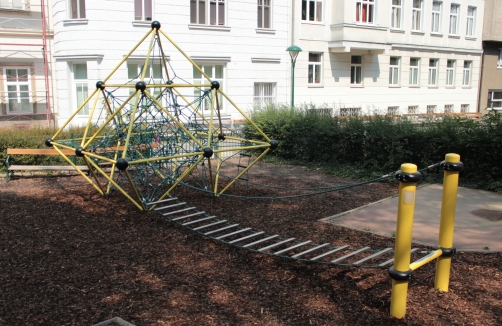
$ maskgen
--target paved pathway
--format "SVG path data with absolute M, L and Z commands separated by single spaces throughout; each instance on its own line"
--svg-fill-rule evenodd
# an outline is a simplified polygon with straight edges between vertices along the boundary
M 502 251 L 502 194 L 459 187 L 457 201 L 454 241 L 454 246 L 459 250 L 479 250 Z M 354 210 L 325 218 L 322 220 L 330 223 L 343 226 L 372 232 L 388 236 L 392 236 L 395 232 L 396 227 L 398 196 L 388 198 Z M 440 216 L 442 191 L 442 185 L 434 184 L 417 188 L 413 236 L 414 241 L 432 246 L 437 246 Z

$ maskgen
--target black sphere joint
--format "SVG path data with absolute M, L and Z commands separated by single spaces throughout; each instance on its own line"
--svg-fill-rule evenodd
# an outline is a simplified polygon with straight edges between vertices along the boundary
M 154 29 L 160 29 L 161 27 L 161 23 L 158 21 L 153 21 L 151 24 L 151 28 Z
M 218 139 L 221 140 L 225 140 L 225 134 L 222 134 L 222 133 L 218 135 Z
M 54 146 L 52 144 L 52 140 L 51 138 L 47 138 L 45 141 L 45 145 L 49 147 L 50 147 Z
M 102 81 L 98 81 L 96 84 L 96 88 L 99 89 L 103 90 L 105 89 L 104 82 Z
M 85 155 L 82 152 L 85 150 L 81 147 L 77 147 L 75 150 L 75 155 L 79 157 L 83 157 Z
M 135 86 L 136 90 L 141 90 L 143 93 L 146 88 L 146 84 L 142 81 L 138 81 Z
M 207 147 L 208 148 L 204 148 L 203 153 L 204 151 L 204 157 L 209 158 L 213 156 L 213 150 L 211 148 Z
M 217 91 L 220 87 L 220 85 L 218 81 L 212 81 L 211 84 L 211 89 L 216 89 Z
M 278 142 L 275 140 L 271 140 L 269 144 L 270 144 L 270 149 L 275 150 L 278 146 Z
M 127 169 L 128 165 L 129 165 L 127 160 L 124 158 L 119 158 L 116 163 L 116 167 L 121 171 L 123 171 Z
M 126 135 L 125 132 L 121 131 L 118 133 L 118 137 L 121 138 L 122 138 Z

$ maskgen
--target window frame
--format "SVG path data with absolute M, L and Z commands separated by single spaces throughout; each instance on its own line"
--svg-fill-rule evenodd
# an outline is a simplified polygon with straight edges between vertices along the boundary
M 308 61 L 308 84 L 309 86 L 316 85 L 322 85 L 323 83 L 323 53 L 319 52 L 309 52 Z M 311 61 L 310 55 L 319 55 L 319 61 Z M 318 82 L 315 81 L 318 80 Z
M 376 14 L 375 16 L 376 10 L 376 0 L 356 0 L 356 17 L 355 19 L 356 23 L 361 24 L 365 24 L 372 25 L 376 23 Z M 366 13 L 363 12 L 365 7 L 366 7 Z M 367 20 L 363 20 L 363 19 L 363 18 Z M 370 8 L 370 10 L 367 9 Z
M 273 105 L 277 103 L 277 82 L 254 82 L 253 89 L 254 93 L 253 98 L 253 107 L 255 108 L 262 109 L 272 104 Z M 272 90 L 272 95 L 265 95 L 267 86 Z M 257 94 L 257 89 L 258 91 L 259 94 Z
M 431 58 L 429 60 L 429 67 L 428 86 L 431 87 L 437 87 L 438 83 L 438 69 L 439 59 L 435 59 Z M 434 66 L 431 66 L 432 61 L 433 62 L 435 63 Z M 431 80 L 434 79 L 434 83 L 431 83 Z
M 403 10 L 403 1 L 405 0 L 396 0 L 399 1 L 399 5 L 395 4 L 394 5 L 394 0 L 391 0 L 391 28 L 394 29 L 402 29 L 402 24 L 403 14 L 402 16 Z
M 468 60 L 464 60 L 463 72 L 462 75 L 463 75 L 462 82 L 462 86 L 465 87 L 469 87 L 471 86 L 472 74 L 472 61 Z M 468 64 L 468 67 L 466 67 L 466 64 Z
M 410 64 L 409 79 L 409 85 L 412 86 L 419 86 L 420 84 L 420 62 L 421 62 L 420 58 L 412 57 L 410 57 L 410 61 L 409 66 Z M 415 59 L 417 63 L 416 67 L 412 65 L 412 59 Z M 412 79 L 414 75 L 416 78 L 416 83 L 412 83 L 413 79 Z
M 444 112 L 445 114 L 449 113 L 453 113 L 454 111 L 454 105 L 452 104 L 445 104 L 444 107 Z
M 499 48 L 499 53 L 497 63 L 497 68 L 501 68 L 502 70 L 502 48 Z
M 261 0 L 257 0 L 257 28 L 266 29 L 272 29 L 273 27 L 272 23 L 273 21 L 272 19 L 273 15 L 272 11 L 273 7 L 273 0 Z M 268 17 L 269 26 L 264 26 L 266 21 L 266 20 L 267 15 Z M 260 26 L 260 15 L 261 17 L 262 26 Z M 265 8 L 268 8 L 268 15 L 266 12 Z M 260 12 L 260 6 L 261 8 L 261 15 Z M 268 5 L 265 3 L 268 1 Z
M 474 37 L 475 35 L 476 19 L 477 7 L 473 6 L 467 6 L 466 23 L 466 37 Z M 469 14 L 469 9 L 473 8 L 472 15 L 471 17 Z M 470 28 L 470 32 L 469 34 L 469 30 Z
M 226 85 L 227 65 L 226 63 L 216 62 L 196 62 L 199 68 L 207 74 L 206 67 L 211 67 L 211 75 L 207 75 L 210 79 L 211 77 L 211 81 L 218 81 L 220 85 L 220 90 L 224 91 Z M 206 78 L 201 74 L 200 78 L 196 78 L 192 73 L 193 80 L 193 84 L 207 84 L 208 82 Z M 224 111 L 226 106 L 223 100 L 223 96 L 219 93 L 218 100 L 220 108 L 220 113 Z M 206 106 L 206 102 L 201 102 L 201 114 L 204 115 L 204 112 L 209 112 L 209 110 Z M 216 66 L 222 66 L 222 77 L 216 77 Z M 194 100 L 196 99 L 195 94 L 198 90 L 202 91 L 202 88 L 198 87 L 194 88 Z M 208 88 L 203 89 L 204 91 L 210 89 L 210 87 L 206 87 Z M 197 69 L 193 68 L 193 73 Z
M 439 34 L 441 33 L 442 17 L 442 13 L 443 1 L 434 1 L 432 2 L 431 15 L 432 15 L 431 20 L 431 33 Z M 435 3 L 439 4 L 439 10 L 434 10 L 434 4 L 437 4 Z M 435 18 L 437 18 L 437 24 L 435 24 Z
M 0 9 L 4 9 L 18 11 L 28 11 L 30 8 L 30 4 L 28 0 L 21 0 L 21 7 L 14 7 L 13 5 L 13 1 L 15 0 L 7 0 L 9 1 L 9 5 L 8 7 L 2 6 L 0 6 Z
M 411 30 L 414 31 L 422 32 L 423 30 L 423 17 L 424 1 L 422 0 L 413 0 L 412 5 L 412 23 Z M 417 1 L 420 3 L 420 7 L 415 7 L 415 1 Z M 418 28 L 413 28 L 417 26 L 415 25 L 419 25 Z
M 86 10 L 87 12 L 86 5 L 86 1 L 84 0 L 69 0 L 68 3 L 68 18 L 71 20 L 87 19 Z M 76 8 L 77 12 L 76 13 L 76 17 L 73 16 L 74 11 L 73 10 L 73 6 L 74 2 L 76 4 Z M 83 16 L 81 12 L 81 11 L 83 10 Z
M 323 23 L 324 21 L 324 0 L 302 0 L 302 8 L 301 13 L 302 17 L 301 18 L 302 22 L 311 23 Z M 311 3 L 315 4 L 314 5 L 314 14 L 313 19 L 310 19 L 311 13 Z M 319 10 L 319 6 L 320 4 L 320 8 Z M 317 12 L 320 11 L 320 13 Z
M 427 105 L 426 108 L 426 114 L 436 114 L 437 106 L 438 105 Z
M 460 19 L 460 11 L 461 7 L 460 4 L 455 3 L 451 3 L 450 7 L 450 11 L 449 18 L 450 16 L 449 27 L 449 35 L 458 35 L 459 31 Z M 455 6 L 457 9 L 456 13 L 452 13 L 452 10 Z M 454 30 L 452 29 L 452 25 L 455 21 Z
M 402 58 L 398 57 L 391 56 L 389 62 L 389 85 L 392 86 L 399 86 L 400 84 L 400 67 L 401 59 Z M 397 59 L 397 64 L 393 65 L 392 63 L 392 59 Z M 397 72 L 397 76 L 393 75 Z
M 449 59 L 447 60 L 446 73 L 446 80 L 445 85 L 450 87 L 454 87 L 455 85 L 455 76 L 456 60 Z M 452 67 L 449 67 L 449 63 L 451 62 L 453 63 Z
M 488 93 L 488 103 L 487 108 L 490 108 L 494 110 L 502 110 L 502 90 L 489 90 Z M 495 93 L 501 93 L 501 98 L 499 99 L 494 100 L 493 97 Z M 500 103 L 498 106 L 493 106 L 493 102 Z
M 154 5 L 155 1 L 151 0 L 134 0 L 134 21 L 141 22 L 150 22 L 154 20 L 153 17 L 155 11 L 154 9 Z M 141 2 L 141 15 L 140 19 L 138 19 L 138 15 L 136 11 L 138 2 Z M 150 17 L 146 17 L 146 5 L 148 1 L 150 4 Z M 146 18 L 151 18 L 149 19 Z
M 4 66 L 3 72 L 4 80 L 3 78 L 4 85 L 6 109 L 6 113 L 14 115 L 25 114 L 32 114 L 34 110 L 32 98 L 31 79 L 31 66 Z M 10 99 L 9 94 L 13 92 L 8 90 L 9 86 L 16 86 L 16 90 L 15 90 L 17 102 L 18 104 L 22 104 L 21 99 L 27 99 L 29 106 L 29 111 L 12 111 L 10 107 Z M 14 81 L 7 79 L 7 70 L 16 70 L 16 80 Z M 20 81 L 18 70 L 26 70 L 26 80 Z M 21 91 L 20 86 L 27 86 L 27 90 Z M 26 92 L 29 94 L 26 96 L 21 96 L 21 94 Z
M 351 86 L 363 86 L 364 77 L 363 76 L 363 56 L 361 55 L 351 55 L 350 57 L 351 59 L 350 64 L 351 66 L 350 83 Z M 358 63 L 354 63 L 352 59 L 356 57 L 360 57 L 362 62 Z M 357 78 L 358 73 L 359 73 L 360 83 L 354 82 Z M 354 76 L 353 72 L 354 73 L 356 74 Z
M 227 26 L 227 0 L 190 0 L 190 24 L 205 26 L 218 26 L 220 27 Z M 223 8 L 222 12 L 223 14 L 223 23 L 221 24 L 219 23 L 220 19 L 219 14 L 219 4 L 221 4 Z M 212 17 L 212 3 L 215 3 L 215 11 L 214 24 L 211 23 Z M 194 1 L 196 5 L 195 8 L 195 23 L 192 19 L 193 14 L 193 10 L 192 4 Z M 202 16 L 200 12 L 200 3 L 204 3 L 204 12 Z M 200 22 L 200 17 L 204 18 L 204 22 Z
M 82 103 L 88 98 L 89 94 L 89 83 L 88 66 L 88 62 L 84 61 L 85 62 L 70 62 L 71 75 L 72 79 L 72 99 L 74 102 L 74 106 L 76 109 L 79 108 Z M 85 63 L 86 69 L 86 79 L 77 79 L 75 75 L 76 69 L 76 65 L 81 65 Z M 90 112 L 89 111 L 89 102 L 87 102 L 81 110 L 80 109 L 76 116 L 83 117 L 89 116 Z M 87 86 L 86 93 L 82 95 L 82 102 L 79 103 L 78 97 L 78 89 L 79 85 L 83 86 L 83 85 Z

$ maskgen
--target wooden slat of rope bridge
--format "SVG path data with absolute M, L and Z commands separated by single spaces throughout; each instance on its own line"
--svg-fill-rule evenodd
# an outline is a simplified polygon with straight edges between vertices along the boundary
M 224 220 L 220 220 L 215 216 L 211 216 L 204 211 L 200 211 L 184 202 L 179 201 L 176 197 L 170 197 L 161 201 L 148 203 L 147 205 L 169 220 L 204 236 L 235 247 L 244 248 L 250 251 L 279 257 L 312 262 L 342 266 L 349 266 L 365 268 L 374 268 L 387 269 L 393 262 L 394 248 L 387 248 L 376 250 L 369 247 L 359 248 L 352 248 L 348 245 L 333 246 L 328 243 L 320 244 L 315 244 L 310 241 L 300 241 L 294 238 L 283 238 L 278 235 L 270 235 L 262 231 L 258 231 Z M 419 256 L 418 259 L 426 255 L 429 251 L 421 251 L 417 248 L 412 248 L 411 253 Z

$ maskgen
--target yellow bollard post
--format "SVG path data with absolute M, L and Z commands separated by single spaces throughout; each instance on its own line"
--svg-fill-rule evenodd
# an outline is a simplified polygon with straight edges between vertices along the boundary
M 391 316 L 397 318 L 401 318 L 405 317 L 407 296 L 408 284 L 412 271 L 410 267 L 411 246 L 412 240 L 412 233 L 417 182 L 421 180 L 421 175 L 417 170 L 416 164 L 401 164 L 401 170 L 396 173 L 396 179 L 400 180 L 399 189 L 398 216 L 397 217 L 396 236 L 394 260 L 394 266 L 389 269 L 389 274 L 392 279 L 392 286 L 390 312 Z
M 448 292 L 449 282 L 451 263 L 451 259 L 456 250 L 453 246 L 454 227 L 456 206 L 458 187 L 459 173 L 463 168 L 463 164 L 460 160 L 460 155 L 451 153 L 446 155 L 445 161 L 441 162 L 441 166 L 444 171 L 444 180 L 443 185 L 442 200 L 438 246 L 442 251 L 442 255 L 437 258 L 435 280 L 435 288 L 443 292 Z

